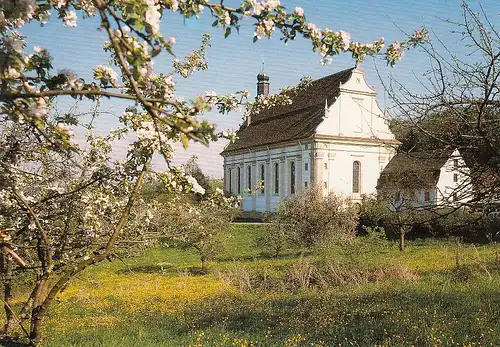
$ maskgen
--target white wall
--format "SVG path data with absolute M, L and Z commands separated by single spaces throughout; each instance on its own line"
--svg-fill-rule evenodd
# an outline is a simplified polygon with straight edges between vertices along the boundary
M 281 200 L 290 195 L 291 185 L 291 161 L 295 166 L 295 191 L 296 193 L 302 190 L 304 186 L 304 181 L 309 182 L 310 160 L 311 145 L 307 142 L 295 141 L 288 146 L 268 148 L 263 148 L 234 155 L 224 157 L 225 189 L 229 191 L 228 173 L 230 167 L 232 171 L 232 175 L 231 194 L 242 196 L 242 208 L 246 211 L 254 211 L 263 212 L 276 210 L 277 205 Z M 242 193 L 237 192 L 237 167 L 246 167 L 242 172 Z M 258 187 L 260 179 L 260 168 L 262 164 L 265 165 L 264 195 Z M 278 193 L 275 193 L 275 165 L 277 163 L 279 168 Z M 248 174 L 247 169 L 248 165 L 252 165 L 252 186 L 248 187 Z M 308 171 L 304 171 L 305 163 L 308 163 Z
M 340 91 L 340 95 L 338 98 L 325 114 L 325 120 L 318 127 L 316 131 L 318 135 L 325 135 L 367 139 L 374 138 L 385 140 L 394 140 L 394 136 L 391 132 L 383 112 L 379 107 L 376 99 L 377 93 L 367 85 L 361 70 L 355 69 L 350 80 L 341 86 Z
M 322 182 L 327 182 L 327 189 L 356 201 L 360 200 L 363 194 L 375 194 L 377 182 L 380 173 L 387 164 L 394 154 L 394 149 L 383 144 L 373 142 L 369 143 L 328 139 L 330 140 L 320 140 L 318 143 L 319 170 L 323 170 L 322 175 Z M 361 164 L 360 183 L 360 189 L 359 193 L 353 193 L 353 165 L 356 160 Z
M 455 150 L 440 170 L 440 176 L 436 186 L 437 192 L 437 196 L 436 203 L 439 205 L 445 203 L 461 203 L 466 202 L 472 199 L 472 188 L 469 179 L 469 171 L 458 150 Z

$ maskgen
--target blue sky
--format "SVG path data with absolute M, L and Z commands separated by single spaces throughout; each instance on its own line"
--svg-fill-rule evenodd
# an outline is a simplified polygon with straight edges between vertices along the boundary
M 196 73 L 189 79 L 176 78 L 178 94 L 188 100 L 210 89 L 222 94 L 248 89 L 254 97 L 256 78 L 264 59 L 266 72 L 270 75 L 271 91 L 276 93 L 282 87 L 296 84 L 303 75 L 318 78 L 351 67 L 355 63 L 347 56 L 334 57 L 332 64 L 325 67 L 320 65 L 318 53 L 312 53 L 310 41 L 299 38 L 285 46 L 277 33 L 270 40 L 264 39 L 252 44 L 254 28 L 251 20 L 244 20 L 239 34 L 234 34 L 224 39 L 222 29 L 210 27 L 213 19 L 208 12 L 198 20 L 184 20 L 180 15 L 168 14 L 162 18 L 161 30 L 164 35 L 176 37 L 175 53 L 179 58 L 200 46 L 202 34 L 209 31 L 212 35 L 212 46 L 207 53 L 209 70 Z M 449 32 L 457 28 L 443 20 L 460 21 L 461 15 L 460 0 L 423 0 L 417 1 L 395 0 L 370 1 L 362 0 L 281 0 L 290 11 L 296 6 L 304 8 L 307 20 L 320 27 L 350 32 L 352 40 L 370 42 L 383 36 L 387 42 L 404 39 L 404 31 L 409 32 L 424 25 L 431 30 L 431 40 L 437 35 L 453 52 L 461 53 L 460 37 Z M 104 33 L 97 30 L 98 22 L 94 19 L 79 19 L 77 28 L 64 27 L 61 21 L 53 19 L 43 27 L 31 24 L 23 28 L 23 33 L 28 36 L 28 49 L 37 44 L 48 49 L 54 59 L 53 63 L 55 70 L 69 68 L 85 78 L 90 78 L 93 66 L 108 64 L 109 56 L 101 48 L 107 37 Z M 419 87 L 414 75 L 421 76 L 427 68 L 429 60 L 416 49 L 405 53 L 404 59 L 394 68 L 386 67 L 383 60 L 370 58 L 363 64 L 368 83 L 374 86 L 379 93 L 378 98 L 381 104 L 386 104 L 386 98 L 375 67 L 379 69 L 383 79 L 392 76 L 416 91 Z M 199 164 L 208 175 L 222 177 L 222 159 L 219 154 L 226 142 L 219 141 L 208 148 L 194 144 L 187 151 L 176 149 L 176 163 L 183 163 L 193 154 L 199 156 Z M 104 131 L 117 125 L 116 119 L 127 105 L 122 102 L 104 100 L 101 108 L 112 113 L 102 117 L 98 124 L 100 130 Z M 213 112 L 204 116 L 222 129 L 237 129 L 243 115 L 236 113 L 223 116 Z M 498 23 L 500 11 L 500 0 L 484 0 L 480 3 L 494 24 Z M 155 71 L 160 72 L 170 72 L 172 57 L 165 52 L 155 59 Z M 63 108 L 71 106 L 71 99 L 57 101 Z M 479 11 L 479 2 L 470 2 L 471 6 Z M 83 111 L 89 106 L 82 103 L 78 108 Z M 165 166 L 159 161 L 155 164 L 161 169 Z M 229 5 L 239 3 L 233 0 L 225 2 Z

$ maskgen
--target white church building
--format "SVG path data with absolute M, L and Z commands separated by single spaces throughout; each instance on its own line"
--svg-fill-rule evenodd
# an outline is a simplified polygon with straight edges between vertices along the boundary
M 274 211 L 280 201 L 313 185 L 321 185 L 326 193 L 332 191 L 359 202 L 363 194 L 375 193 L 380 174 L 394 155 L 399 144 L 389 129 L 387 119 L 377 103 L 375 90 L 368 85 L 361 68 L 355 67 L 313 81 L 311 85 L 295 94 L 290 105 L 278 105 L 250 116 L 237 132 L 238 140 L 227 145 L 221 154 L 224 159 L 224 183 L 226 191 L 243 197 L 242 210 L 259 212 Z M 259 73 L 257 87 L 258 95 L 269 93 L 269 77 L 264 73 Z

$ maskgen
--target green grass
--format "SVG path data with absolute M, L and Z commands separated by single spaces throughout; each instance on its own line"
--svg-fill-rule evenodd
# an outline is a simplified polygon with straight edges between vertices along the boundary
M 363 241 L 349 249 L 334 249 L 320 256 L 310 255 L 300 258 L 294 250 L 278 260 L 267 257 L 255 245 L 255 239 L 263 232 L 258 225 L 235 225 L 228 231 L 231 235 L 224 250 L 217 259 L 209 263 L 210 273 L 205 275 L 191 275 L 189 269 L 200 265 L 195 253 L 170 249 L 150 249 L 140 256 L 104 264 L 84 272 L 62 293 L 50 311 L 45 327 L 45 345 L 53 347 L 83 346 L 340 346 L 500 346 L 500 267 L 496 258 L 497 247 L 464 245 L 459 248 L 451 242 L 425 241 L 410 242 L 405 252 L 399 252 L 396 244 L 363 246 Z M 294 279 L 309 266 L 321 269 L 329 264 L 337 264 L 339 270 L 360 274 L 353 282 L 326 285 L 316 279 L 305 288 Z M 455 265 L 457 251 L 459 256 L 459 269 Z M 242 286 L 248 279 L 251 289 Z

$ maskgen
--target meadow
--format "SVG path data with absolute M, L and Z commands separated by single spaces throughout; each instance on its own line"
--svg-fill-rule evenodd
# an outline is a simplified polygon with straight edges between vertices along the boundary
M 194 253 L 167 248 L 149 249 L 139 256 L 108 262 L 87 270 L 75 279 L 62 293 L 50 311 L 44 330 L 45 346 L 57 347 L 70 346 L 94 347 L 101 346 L 423 346 L 500 346 L 500 246 L 457 244 L 451 241 L 410 241 L 406 252 L 399 252 L 396 244 L 359 238 L 355 245 L 324 250 L 319 256 L 294 248 L 275 260 L 254 244 L 262 230 L 257 225 L 232 225 L 224 251 L 209 266 L 209 274 L 198 272 L 199 261 Z

